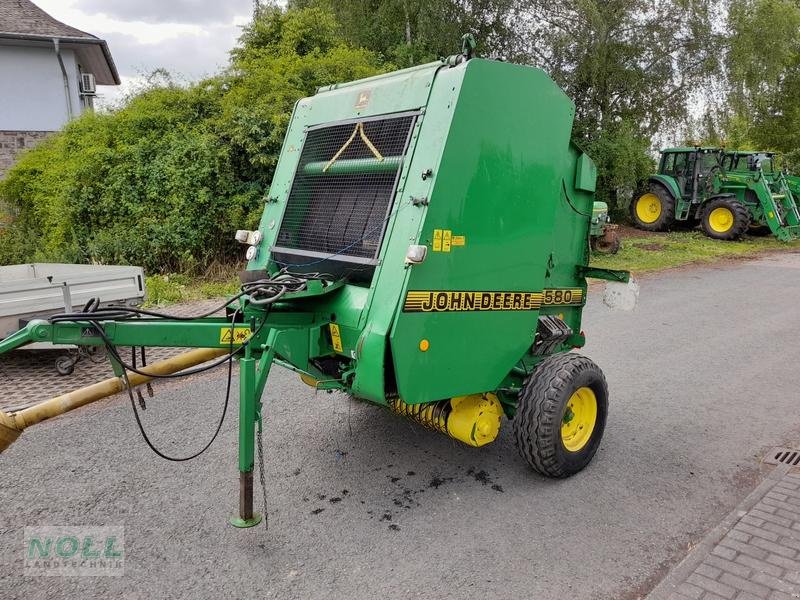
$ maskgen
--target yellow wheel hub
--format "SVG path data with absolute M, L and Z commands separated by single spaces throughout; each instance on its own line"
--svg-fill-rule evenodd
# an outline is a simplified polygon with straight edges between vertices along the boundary
M 733 226 L 735 218 L 733 213 L 729 208 L 723 207 L 718 207 L 711 211 L 708 218 L 709 227 L 714 231 L 718 233 L 724 233 L 730 230 Z
M 588 443 L 592 435 L 597 419 L 597 400 L 594 392 L 589 387 L 581 387 L 569 398 L 561 426 L 561 437 L 564 447 L 571 452 L 578 452 Z
M 662 210 L 661 201 L 657 195 L 649 192 L 644 194 L 637 199 L 635 207 L 636 216 L 642 223 L 654 223 L 661 216 Z

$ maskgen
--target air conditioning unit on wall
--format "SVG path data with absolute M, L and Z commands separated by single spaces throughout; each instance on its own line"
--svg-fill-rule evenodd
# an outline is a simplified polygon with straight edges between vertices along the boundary
M 80 90 L 83 95 L 96 95 L 96 85 L 95 76 L 90 73 L 81 73 Z

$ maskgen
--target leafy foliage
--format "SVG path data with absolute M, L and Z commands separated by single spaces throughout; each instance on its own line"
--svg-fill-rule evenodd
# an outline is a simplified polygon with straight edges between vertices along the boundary
M 332 12 L 340 24 L 343 35 L 353 44 L 373 50 L 401 67 L 432 61 L 455 53 L 460 47 L 460 39 L 463 33 L 472 32 L 478 40 L 478 50 L 482 55 L 508 56 L 515 39 L 513 26 L 525 3 L 521 0 L 289 0 L 292 7 L 320 7 Z
M 111 114 L 85 114 L 25 156 L 0 184 L 0 204 L 14 219 L 8 226 L 0 213 L 0 263 L 39 259 L 141 263 L 151 272 L 198 271 L 240 255 L 231 238 L 234 228 L 255 224 L 269 186 L 294 102 L 323 85 L 360 78 L 453 54 L 466 30 L 476 34 L 479 54 L 543 67 L 576 103 L 575 139 L 599 164 L 598 196 L 619 212 L 653 168 L 654 141 L 686 128 L 691 113 L 707 108 L 693 126 L 698 138 L 732 147 L 757 147 L 784 151 L 800 165 L 800 7 L 794 0 L 385 0 L 289 0 L 287 9 L 263 1 L 232 52 L 230 67 L 217 76 L 190 86 L 177 86 L 164 70 L 155 70 L 149 86 Z
M 725 67 L 725 103 L 709 112 L 704 133 L 715 135 L 728 147 L 779 151 L 787 155 L 791 165 L 800 166 L 800 35 L 800 6 L 795 0 L 739 0 L 730 3 L 727 25 L 730 32 L 727 48 Z
M 313 93 L 318 86 L 375 74 L 382 66 L 373 52 L 348 46 L 339 36 L 333 16 L 317 8 L 292 11 L 266 10 L 244 32 L 227 73 L 185 88 L 170 84 L 148 90 L 133 98 L 126 106 L 109 114 L 85 114 L 35 149 L 26 153 L 0 184 L 0 198 L 15 218 L 1 235 L 0 263 L 40 260 L 141 264 L 150 272 L 203 272 L 211 263 L 231 261 L 241 253 L 232 236 L 237 227 L 255 226 L 261 213 L 261 201 L 268 188 L 294 101 Z

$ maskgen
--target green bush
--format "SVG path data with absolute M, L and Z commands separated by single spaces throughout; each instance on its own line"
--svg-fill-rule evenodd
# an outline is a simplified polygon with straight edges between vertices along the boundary
M 316 7 L 286 12 L 276 9 L 265 10 L 245 31 L 227 72 L 185 88 L 171 84 L 150 88 L 109 114 L 84 114 L 36 148 L 24 154 L 0 185 L 0 203 L 13 218 L 10 225 L 0 230 L 0 264 L 35 260 L 132 264 L 142 265 L 150 273 L 182 272 L 202 275 L 210 264 L 241 260 L 241 247 L 232 240 L 235 229 L 256 227 L 294 103 L 320 86 L 372 75 L 384 68 L 374 53 L 349 47 L 338 37 L 334 17 Z

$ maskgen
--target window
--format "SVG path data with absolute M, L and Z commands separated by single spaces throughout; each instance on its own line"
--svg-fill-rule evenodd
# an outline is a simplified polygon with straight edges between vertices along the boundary
M 677 153 L 675 155 L 674 166 L 672 174 L 676 176 L 680 176 L 685 174 L 687 169 L 688 163 L 688 153 Z
M 673 153 L 669 153 L 664 155 L 662 159 L 662 163 L 661 172 L 664 174 L 671 174 L 673 170 L 675 154 Z

